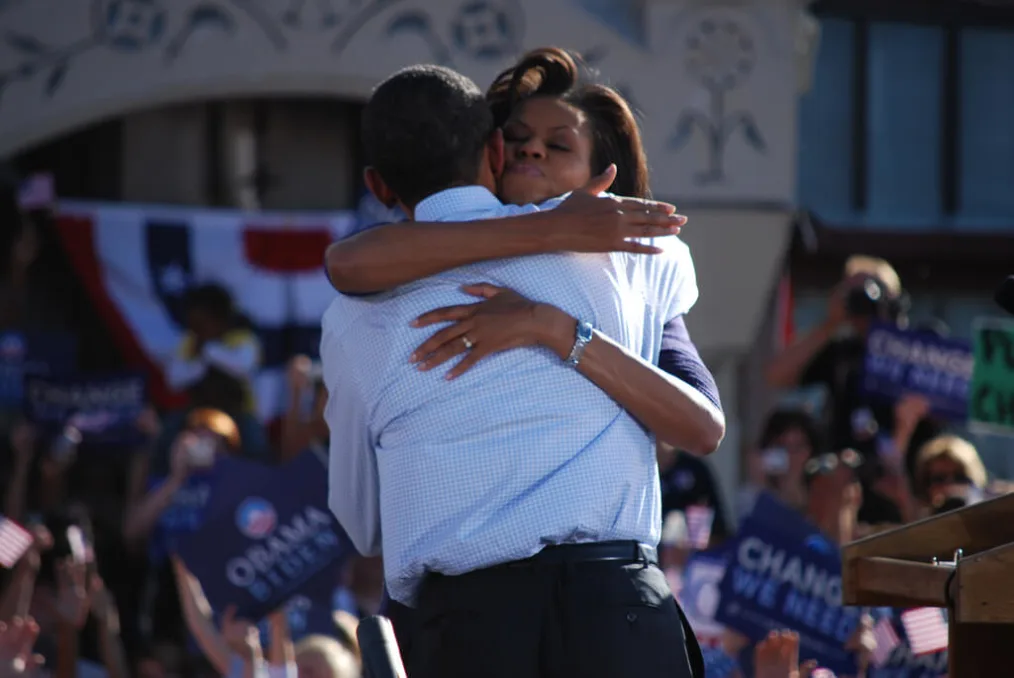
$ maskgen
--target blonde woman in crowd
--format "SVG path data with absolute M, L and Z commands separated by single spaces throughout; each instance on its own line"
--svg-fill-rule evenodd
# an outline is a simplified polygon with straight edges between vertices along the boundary
M 973 503 L 981 499 L 987 485 L 987 472 L 975 447 L 967 441 L 955 435 L 941 435 L 925 443 L 918 451 L 914 471 L 915 490 L 919 503 L 920 518 L 943 510 Z

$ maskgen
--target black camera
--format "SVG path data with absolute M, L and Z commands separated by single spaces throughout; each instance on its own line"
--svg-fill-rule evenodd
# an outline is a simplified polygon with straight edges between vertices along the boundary
M 904 297 L 892 297 L 886 287 L 876 278 L 868 277 L 862 283 L 850 289 L 845 298 L 845 308 L 849 315 L 855 318 L 878 318 L 884 320 L 897 320 L 903 313 L 905 309 Z

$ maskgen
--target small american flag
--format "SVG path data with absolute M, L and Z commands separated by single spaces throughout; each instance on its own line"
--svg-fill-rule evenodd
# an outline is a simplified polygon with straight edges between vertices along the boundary
M 901 614 L 901 620 L 913 655 L 918 656 L 937 652 L 948 647 L 948 625 L 940 609 L 923 607 L 906 611 Z
M 5 517 L 0 516 L 0 565 L 6 568 L 12 568 L 24 554 L 33 543 L 33 538 L 31 534 L 17 523 Z
M 707 549 L 709 543 L 715 514 L 714 509 L 706 506 L 699 506 L 695 505 L 686 507 L 685 516 L 687 531 L 687 541 L 690 547 L 699 550 Z
M 872 658 L 876 667 L 880 667 L 884 665 L 890 657 L 894 649 L 900 645 L 900 640 L 895 630 L 891 619 L 885 617 L 880 619 L 873 628 L 873 635 L 876 642 L 876 647 L 872 653 Z
M 21 209 L 28 210 L 40 209 L 48 207 L 52 204 L 55 198 L 53 176 L 49 174 L 36 174 L 24 181 L 19 188 L 18 195 L 18 204 Z

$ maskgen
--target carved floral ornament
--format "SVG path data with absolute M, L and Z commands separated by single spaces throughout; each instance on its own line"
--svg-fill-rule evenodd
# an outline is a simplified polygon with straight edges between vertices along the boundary
M 360 80 L 350 86 L 361 95 L 378 75 L 369 60 L 381 59 L 383 71 L 397 66 L 401 48 L 412 61 L 430 61 L 461 69 L 483 83 L 525 48 L 546 42 L 545 35 L 560 34 L 560 44 L 581 51 L 591 69 L 601 68 L 606 78 L 645 116 L 645 140 L 654 150 L 656 175 L 683 186 L 723 185 L 727 165 L 779 162 L 780 143 L 772 125 L 777 110 L 794 104 L 765 88 L 767 102 L 753 94 L 759 77 L 769 78 L 770 44 L 792 44 L 791 35 L 772 39 L 771 26 L 783 20 L 758 0 L 743 2 L 687 1 L 661 30 L 666 50 L 651 50 L 630 43 L 563 0 L 355 0 L 73 0 L 75 9 L 61 26 L 47 20 L 46 10 L 69 0 L 0 0 L 0 152 L 7 152 L 103 115 L 117 115 L 121 90 L 126 105 L 145 105 L 164 86 L 198 93 L 236 79 L 236 61 L 220 67 L 213 60 L 234 49 L 259 61 L 251 67 L 298 73 L 305 62 L 310 84 L 330 75 Z M 152 78 L 150 83 L 108 83 L 102 100 L 89 100 L 88 82 L 98 76 L 90 69 L 110 67 L 109 56 L 139 65 L 130 73 Z M 195 67 L 203 84 L 190 90 L 188 78 Z
M 91 50 L 104 49 L 124 53 L 160 50 L 168 64 L 185 52 L 194 33 L 211 30 L 225 38 L 236 37 L 241 22 L 251 23 L 265 40 L 267 48 L 284 53 L 306 30 L 327 34 L 330 39 L 330 52 L 338 59 L 352 40 L 371 20 L 385 19 L 384 35 L 392 40 L 409 33 L 421 37 L 429 47 L 434 61 L 453 66 L 457 55 L 480 61 L 500 59 L 521 50 L 524 26 L 519 0 L 462 0 L 448 25 L 439 24 L 423 4 L 398 0 L 202 0 L 185 4 L 185 0 L 91 0 L 91 19 L 80 38 L 56 45 L 30 31 L 0 29 L 0 40 L 17 55 L 11 62 L 0 67 L 0 95 L 12 84 L 25 81 L 40 82 L 42 96 L 55 96 L 73 69 L 74 60 Z M 0 16 L 15 3 L 0 4 Z

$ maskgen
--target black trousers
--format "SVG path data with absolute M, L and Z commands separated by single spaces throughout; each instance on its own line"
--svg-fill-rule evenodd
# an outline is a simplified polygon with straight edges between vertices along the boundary
M 537 559 L 509 564 L 452 577 L 431 574 L 421 586 L 409 651 L 405 652 L 409 678 L 668 678 L 704 678 L 699 647 L 674 599 L 662 571 L 653 562 L 613 560 L 583 561 L 579 559 L 544 562 Z

